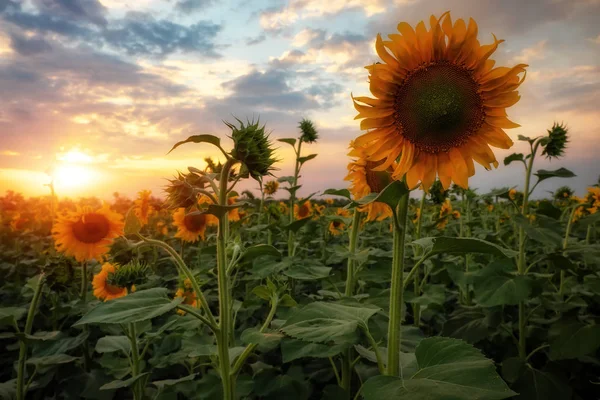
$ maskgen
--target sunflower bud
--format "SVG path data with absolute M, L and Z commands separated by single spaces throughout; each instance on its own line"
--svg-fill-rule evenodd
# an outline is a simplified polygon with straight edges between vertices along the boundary
M 239 128 L 229 123 L 225 123 L 232 131 L 232 138 L 234 142 L 234 147 L 230 153 L 233 158 L 239 161 L 243 164 L 242 175 L 248 174 L 258 180 L 260 177 L 268 175 L 273 170 L 272 165 L 277 161 L 273 156 L 274 150 L 271 146 L 268 134 L 265 133 L 264 126 L 260 127 L 258 122 L 248 122 L 246 126 L 239 120 L 240 124 Z
M 300 122 L 299 127 L 302 133 L 300 138 L 302 142 L 311 143 L 315 143 L 318 139 L 318 133 L 312 121 L 304 119 Z
M 554 192 L 554 196 L 555 200 L 562 201 L 570 199 L 573 195 L 574 193 L 572 189 L 566 186 L 563 186 L 559 188 Z
M 119 287 L 130 288 L 135 285 L 143 284 L 150 272 L 150 268 L 147 264 L 136 261 L 132 261 L 116 268 L 114 273 L 108 275 L 107 283 L 110 285 Z
M 542 154 L 547 156 L 549 158 L 555 157 L 559 157 L 563 155 L 566 145 L 568 142 L 568 129 L 561 124 L 554 123 L 553 127 L 548 131 L 548 136 L 542 143 L 544 149 Z
M 430 199 L 434 204 L 439 205 L 443 203 L 447 197 L 449 191 L 444 189 L 441 181 L 437 180 L 432 184 L 429 190 L 429 195 Z
M 45 264 L 42 269 L 46 276 L 46 284 L 53 292 L 64 292 L 71 286 L 75 278 L 75 270 L 77 265 L 72 257 L 62 257 L 52 256 L 47 259 Z
M 264 193 L 268 195 L 272 195 L 276 193 L 279 187 L 279 182 L 276 181 L 276 180 L 267 181 L 264 187 Z
M 165 189 L 167 193 L 167 199 L 166 201 L 169 209 L 188 208 L 196 204 L 198 196 L 197 189 L 203 189 L 206 183 L 206 178 L 193 173 L 183 174 L 178 172 L 178 177 L 168 181 L 170 182 Z

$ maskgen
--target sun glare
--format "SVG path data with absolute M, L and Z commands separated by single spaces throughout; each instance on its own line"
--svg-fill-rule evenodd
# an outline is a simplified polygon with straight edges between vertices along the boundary
M 90 155 L 75 149 L 64 153 L 60 153 L 56 155 L 57 163 L 53 170 L 52 174 L 54 181 L 54 185 L 57 192 L 61 192 L 66 195 L 80 195 L 92 185 L 98 183 L 101 177 L 99 172 L 90 165 L 94 160 Z

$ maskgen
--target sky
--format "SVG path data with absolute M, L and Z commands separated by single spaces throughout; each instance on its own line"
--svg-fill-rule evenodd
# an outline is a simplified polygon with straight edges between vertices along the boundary
M 166 155 L 174 143 L 194 134 L 208 133 L 220 136 L 227 149 L 230 143 L 224 121 L 259 117 L 274 138 L 296 137 L 301 118 L 313 119 L 321 137 L 318 143 L 304 147 L 306 154 L 319 154 L 303 168 L 300 195 L 346 186 L 347 143 L 361 133 L 350 95 L 369 96 L 366 66 L 378 60 L 374 48 L 376 34 L 392 34 L 402 20 L 413 25 L 450 10 L 454 19 L 474 17 L 479 26 L 479 40 L 484 43 L 492 43 L 492 33 L 506 41 L 493 56 L 498 65 L 529 64 L 527 77 L 520 89 L 522 99 L 507 112 L 522 127 L 506 131 L 517 144 L 510 150 L 494 150 L 500 161 L 511 152 L 526 152 L 526 143 L 517 142 L 517 135 L 540 136 L 556 121 L 568 125 L 571 140 L 564 158 L 550 161 L 540 158 L 536 164 L 538 169 L 570 168 L 578 177 L 569 180 L 551 179 L 538 186 L 537 197 L 566 183 L 582 195 L 586 187 L 597 182 L 600 171 L 598 152 L 600 143 L 600 0 L 287 0 L 227 1 L 203 0 L 0 0 L 0 194 L 12 189 L 31 196 L 47 194 L 48 171 L 53 171 L 58 196 L 95 196 L 108 199 L 115 191 L 132 197 L 144 188 L 161 197 L 166 180 L 191 165 L 203 169 L 205 156 L 219 156 L 210 145 L 185 145 Z M 479 168 L 469 184 L 481 192 L 500 186 L 522 186 L 523 172 L 519 164 L 505 166 L 490 172 Z M 290 146 L 279 142 L 277 176 L 291 175 L 294 158 Z M 245 188 L 257 188 L 256 182 L 246 182 Z

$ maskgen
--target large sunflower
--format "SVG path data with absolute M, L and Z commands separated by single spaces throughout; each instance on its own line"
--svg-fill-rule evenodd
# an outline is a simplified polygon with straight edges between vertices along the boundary
M 196 242 L 199 238 L 205 241 L 205 233 L 207 226 L 211 224 L 211 220 L 214 216 L 207 214 L 195 214 L 198 210 L 193 208 L 190 213 L 186 213 L 186 208 L 178 208 L 173 214 L 173 224 L 178 228 L 175 236 L 187 242 Z
M 294 214 L 296 219 L 303 219 L 311 216 L 313 212 L 313 208 L 312 204 L 309 199 L 299 204 L 294 204 Z
M 379 34 L 376 41 L 376 50 L 383 62 L 366 67 L 370 73 L 370 91 L 376 98 L 362 97 L 353 98 L 355 108 L 359 113 L 355 119 L 362 119 L 360 128 L 369 132 L 355 139 L 355 146 L 364 148 L 369 160 L 382 162 L 376 169 L 384 171 L 397 161 L 393 174 L 394 179 L 405 177 L 410 189 L 417 187 L 420 181 L 426 191 L 438 175 L 444 188 L 448 188 L 452 180 L 465 189 L 468 185 L 468 178 L 474 174 L 474 160 L 488 169 L 499 164 L 489 146 L 507 149 L 514 144 L 502 129 L 520 126 L 507 118 L 506 108 L 515 104 L 521 98 L 516 90 L 523 81 L 518 75 L 525 72 L 525 63 L 511 67 L 494 67 L 495 61 L 488 59 L 502 41 L 495 38 L 493 44 L 481 45 L 477 39 L 478 27 L 472 18 L 467 26 L 461 18 L 453 24 L 449 13 L 445 13 L 439 20 L 431 15 L 429 31 L 422 20 L 414 29 L 403 21 L 398 26 L 399 34 L 389 34 L 389 41 L 384 41 Z
M 134 212 L 142 226 L 147 225 L 149 216 L 153 214 L 155 210 L 150 203 L 150 199 L 151 191 L 147 190 L 143 190 L 138 193 L 138 198 L 134 201 L 135 205 Z
M 355 200 L 359 200 L 371 193 L 379 193 L 391 182 L 390 175 L 393 170 L 394 163 L 389 167 L 387 171 L 375 171 L 374 169 L 382 163 L 381 161 L 376 162 L 368 161 L 363 148 L 355 148 L 351 154 L 355 154 L 358 158 L 348 164 L 348 174 L 344 179 L 351 181 L 350 190 Z M 359 211 L 367 213 L 366 221 L 371 221 L 375 220 L 380 221 L 392 216 L 392 210 L 386 203 L 375 202 L 359 208 Z
M 98 259 L 103 255 L 108 252 L 110 246 L 115 238 L 123 234 L 123 224 L 121 215 L 109 209 L 110 208 L 106 205 L 95 211 L 89 207 L 78 208 L 76 211 L 66 213 L 58 217 L 52 232 L 54 237 L 56 249 L 61 252 L 74 257 L 78 261 L 86 261 L 94 258 Z
M 108 283 L 109 279 L 109 274 L 115 273 L 118 267 L 110 263 L 104 263 L 99 273 L 94 276 L 92 283 L 94 296 L 103 301 L 110 300 L 121 297 L 126 296 L 128 292 L 127 288 L 111 285 Z

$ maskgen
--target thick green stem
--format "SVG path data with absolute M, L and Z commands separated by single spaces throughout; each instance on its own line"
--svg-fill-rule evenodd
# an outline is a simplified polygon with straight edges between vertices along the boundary
M 540 142 L 538 141 L 532 147 L 528 163 L 526 169 L 526 173 L 522 208 L 521 213 L 524 218 L 527 218 L 530 190 L 530 183 L 534 160 Z M 523 300 L 519 304 L 519 358 L 526 359 L 526 324 L 525 305 Z M 526 271 L 526 261 L 525 246 L 526 238 L 524 228 L 522 225 L 519 229 L 519 245 L 518 268 L 518 275 L 525 275 Z
M 347 272 L 345 290 L 345 296 L 350 297 L 354 294 L 354 290 L 355 278 L 354 274 L 355 272 L 355 267 L 354 254 L 356 250 L 358 239 L 358 234 L 360 230 L 360 224 L 361 212 L 355 208 L 352 222 L 350 235 L 349 242 L 349 250 L 350 256 L 347 261 Z
M 567 249 L 568 245 L 568 241 L 572 227 L 573 220 L 577 206 L 573 207 L 568 220 L 565 235 L 563 242 L 563 251 Z M 560 275 L 559 295 L 564 297 L 564 287 L 566 275 L 565 270 L 561 270 Z
M 296 197 L 295 195 L 297 183 L 301 165 L 299 159 L 301 157 L 302 137 L 300 137 L 296 154 L 295 168 L 294 173 L 294 177 L 292 187 L 293 188 L 290 192 L 290 206 L 289 213 L 290 217 L 289 222 L 290 223 L 294 222 L 294 206 Z M 288 236 L 288 255 L 293 256 L 295 251 L 294 240 L 294 232 L 290 229 Z
M 415 240 L 419 239 L 421 238 L 422 222 L 422 218 L 424 210 L 425 201 L 427 192 L 423 191 L 419 208 L 419 213 L 417 217 L 417 221 L 415 235 Z M 413 306 L 413 324 L 418 327 L 420 324 L 420 305 L 415 303 Z M 420 274 L 416 273 L 414 276 L 414 293 L 415 297 L 420 296 Z M 419 253 L 415 255 L 420 255 Z
M 80 297 L 84 305 L 87 301 L 88 278 L 87 273 L 87 262 L 83 261 L 81 265 L 81 278 Z
M 17 373 L 17 400 L 24 400 L 26 395 L 25 384 L 25 366 L 28 348 L 28 347 L 24 337 L 20 342 L 20 348 Z M 40 300 L 45 279 L 44 274 L 41 274 L 31 302 L 27 316 L 24 332 L 25 335 L 30 335 L 32 330 L 33 322 L 36 311 Z
M 129 323 L 129 331 L 128 336 L 130 340 L 131 350 L 132 372 L 132 378 L 137 377 L 140 373 L 140 358 L 136 332 L 135 323 Z M 133 390 L 134 399 L 139 400 L 143 400 L 143 388 L 139 380 L 134 383 Z
M 469 201 L 468 196 L 463 195 L 463 201 L 466 220 L 466 228 L 464 233 L 466 237 L 471 237 L 471 229 L 469 224 L 471 223 L 471 214 Z M 471 305 L 471 294 L 470 287 L 467 283 L 465 286 L 465 299 L 466 305 Z M 465 273 L 469 274 L 470 260 L 470 255 L 465 253 L 464 259 Z
M 389 311 L 388 340 L 388 350 L 387 375 L 396 376 L 400 376 L 401 327 L 404 283 L 403 276 L 405 245 L 404 247 L 409 194 L 407 191 L 400 199 L 397 210 L 394 216 L 396 220 L 394 224 L 393 255 L 392 268 L 391 289 Z
M 230 375 L 229 343 L 232 326 L 232 320 L 231 295 L 229 285 L 229 278 L 227 274 L 226 241 L 227 214 L 225 212 L 219 219 L 219 223 L 217 237 L 217 265 L 218 285 L 219 307 L 219 330 L 217 335 L 217 341 L 219 361 L 219 366 L 222 383 L 224 400 L 233 400 L 235 396 L 235 378 Z M 220 178 L 219 205 L 227 205 L 227 187 L 230 170 L 234 161 L 228 160 L 224 166 Z

